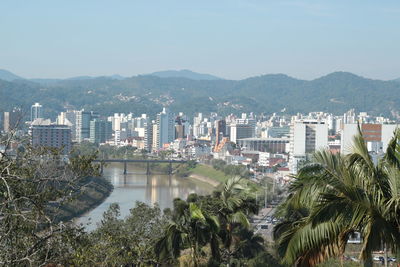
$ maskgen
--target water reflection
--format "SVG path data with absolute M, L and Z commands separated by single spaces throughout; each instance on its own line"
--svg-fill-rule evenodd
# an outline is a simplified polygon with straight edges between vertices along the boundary
M 158 203 L 161 209 L 172 207 L 172 201 L 177 197 L 185 199 L 190 193 L 207 194 L 211 192 L 213 188 L 209 185 L 185 178 L 181 178 L 165 175 L 153 175 L 147 176 L 144 170 L 136 168 L 133 166 L 128 166 L 128 172 L 125 176 L 123 173 L 123 164 L 117 163 L 113 163 L 104 168 L 104 177 L 110 180 L 114 187 L 114 189 L 110 196 L 101 204 L 96 208 L 78 219 L 78 223 L 86 224 L 91 220 L 91 224 L 87 226 L 87 229 L 94 229 L 97 223 L 101 220 L 103 212 L 106 211 L 111 203 L 119 203 L 122 217 L 128 216 L 130 209 L 134 206 L 136 201 L 141 201 L 150 204 Z

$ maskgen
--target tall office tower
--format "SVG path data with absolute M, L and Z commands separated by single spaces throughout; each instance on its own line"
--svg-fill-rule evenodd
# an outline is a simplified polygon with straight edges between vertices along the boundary
M 222 140 L 222 138 L 227 136 L 226 133 L 226 121 L 224 120 L 217 120 L 215 123 L 215 134 L 216 138 L 215 143 L 216 148 Z
M 329 133 L 335 133 L 335 132 L 336 124 L 335 126 L 336 121 L 333 115 L 331 114 L 329 114 L 326 118 Z
M 53 148 L 62 149 L 63 154 L 66 155 L 70 152 L 71 148 L 71 130 L 68 126 L 64 125 L 31 125 L 31 135 L 32 139 L 31 140 L 32 146 L 36 146 L 49 147 Z
M 152 150 L 153 132 L 153 125 L 149 118 L 146 118 L 145 122 L 143 123 L 144 129 L 144 149 L 149 152 Z
M 158 142 L 159 135 L 159 131 L 157 123 L 154 121 L 153 120 L 152 127 L 152 134 L 153 132 L 152 141 L 152 151 L 154 151 L 158 150 L 158 146 L 159 140 Z
M 112 124 L 111 122 L 99 119 L 98 120 L 97 118 L 90 121 L 90 142 L 92 143 L 99 144 L 104 143 L 112 137 Z
M 128 121 L 124 113 L 115 113 L 114 116 L 109 117 L 108 120 L 112 122 L 112 127 L 113 131 L 121 130 L 121 123 Z
M 131 131 L 131 136 L 134 136 L 145 137 L 146 128 L 151 122 L 149 118 L 146 114 L 142 114 L 141 117 L 133 118 L 128 125 L 128 128 L 130 128 L 132 132 Z
M 363 136 L 367 145 L 368 152 L 382 153 L 386 151 L 389 142 L 393 136 L 395 131 L 400 125 L 396 124 L 360 124 L 360 129 Z M 352 123 L 354 124 L 344 124 L 341 136 L 341 153 L 345 154 L 352 153 L 353 137 L 358 134 L 358 124 Z
M 19 129 L 21 125 L 22 113 L 20 110 L 16 109 L 12 110 L 14 111 L 8 112 L 4 112 L 3 119 L 3 131 L 7 133 L 13 130 Z
M 76 112 L 72 110 L 69 110 L 65 112 L 61 112 L 57 117 L 57 121 L 56 119 L 57 124 L 62 125 L 66 125 L 70 127 L 71 129 L 71 137 L 74 142 L 76 138 Z
M 156 121 L 158 133 L 157 142 L 157 147 L 158 149 L 163 147 L 164 145 L 169 143 L 173 141 L 175 133 L 174 128 L 174 116 L 167 108 L 163 108 L 163 110 L 161 113 L 157 114 L 157 119 Z
M 247 114 L 243 113 L 242 118 L 234 120 L 236 121 L 230 125 L 230 139 L 231 141 L 236 143 L 238 139 L 248 138 L 252 138 L 255 137 L 256 127 L 256 121 L 255 120 L 251 118 L 247 118 Z
M 42 118 L 43 118 L 42 107 L 43 106 L 38 103 L 35 103 L 35 104 L 31 106 L 31 121 L 32 123 L 35 119 Z
M 65 113 L 65 118 L 70 124 L 71 122 L 71 136 L 73 141 L 77 140 L 76 139 L 76 111 L 74 110 L 67 110 Z
M 293 173 L 297 173 L 298 169 L 299 163 L 307 159 L 307 156 L 311 154 L 317 150 L 323 149 L 328 147 L 328 126 L 325 122 L 316 120 L 302 120 L 298 121 L 293 121 L 291 128 L 290 153 L 290 157 L 289 161 L 290 169 Z
M 198 116 L 195 116 L 193 122 L 193 136 L 195 137 L 199 137 L 201 135 L 200 132 L 200 125 L 203 120 L 203 116 L 202 113 L 198 113 Z
M 79 111 L 76 111 L 76 141 L 80 143 L 81 142 L 90 138 L 90 121 L 96 118 L 99 118 L 99 115 L 97 113 L 85 111 L 83 109 Z
M 345 113 L 344 112 L 343 118 L 343 122 L 344 124 L 349 123 L 356 123 L 356 118 L 355 111 L 354 109 L 350 109 L 350 110 Z
M 187 132 L 186 127 L 186 121 L 183 116 L 177 116 L 175 120 L 175 138 L 173 139 L 180 139 L 185 138 L 187 137 L 186 132 Z

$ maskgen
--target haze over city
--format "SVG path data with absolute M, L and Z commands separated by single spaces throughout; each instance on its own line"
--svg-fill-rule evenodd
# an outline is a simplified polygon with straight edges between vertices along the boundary
M 0 18 L 0 67 L 28 78 L 64 78 L 83 75 L 96 76 L 118 74 L 128 77 L 162 70 L 187 69 L 202 73 L 207 73 L 228 79 L 240 79 L 267 73 L 284 73 L 297 78 L 312 79 L 336 71 L 348 71 L 370 78 L 388 80 L 400 77 L 400 62 L 398 26 L 400 22 L 400 5 L 398 1 L 314 1 L 310 0 L 292 1 L 261 1 L 257 0 L 213 1 L 103 1 L 52 1 L 48 0 L 19 2 L 6 0 L 0 3 L 2 14 Z

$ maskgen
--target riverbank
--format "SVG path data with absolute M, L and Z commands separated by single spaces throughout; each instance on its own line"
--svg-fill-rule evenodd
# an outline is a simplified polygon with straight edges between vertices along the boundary
M 98 206 L 110 195 L 113 190 L 113 185 L 103 177 L 88 177 L 80 182 L 80 188 L 75 192 L 71 195 L 71 200 L 64 204 L 61 204 L 57 202 L 50 203 L 49 208 L 51 213 L 55 214 L 55 222 L 64 221 L 62 222 L 70 221 L 82 215 L 83 214 L 92 210 Z
M 220 184 L 220 183 L 214 180 L 207 177 L 196 174 L 192 174 L 188 177 L 194 179 L 201 182 L 208 184 L 214 187 L 218 187 Z
M 214 169 L 212 166 L 203 164 L 197 164 L 195 168 L 190 169 L 190 173 L 189 177 L 208 184 L 219 190 L 221 185 L 228 179 L 233 176 L 227 175 L 222 171 Z M 246 179 L 243 180 L 250 189 L 249 192 L 252 192 L 254 194 L 262 195 L 264 191 L 263 187 L 253 181 Z
M 197 164 L 196 168 L 191 169 L 189 177 L 209 184 L 213 186 L 213 187 L 217 187 L 230 177 L 226 175 L 221 171 L 217 170 L 216 170 L 211 166 L 206 165 L 202 164 Z

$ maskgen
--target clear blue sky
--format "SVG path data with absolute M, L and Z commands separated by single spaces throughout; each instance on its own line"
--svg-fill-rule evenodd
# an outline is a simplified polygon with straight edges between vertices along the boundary
M 313 1 L 259 0 L 181 0 L 131 0 L 127 1 L 75 0 L 62 1 L 54 0 L 21 1 L 17 0 L 0 0 L 0 68 L 9 70 L 21 76 L 31 78 L 58 78 L 85 75 L 109 75 L 117 73 L 128 76 L 170 69 L 188 69 L 199 72 L 212 74 L 230 79 L 236 79 L 268 73 L 284 73 L 298 78 L 311 79 L 335 71 L 348 71 L 368 77 L 380 79 L 391 79 L 400 77 L 400 1 L 352 0 Z

